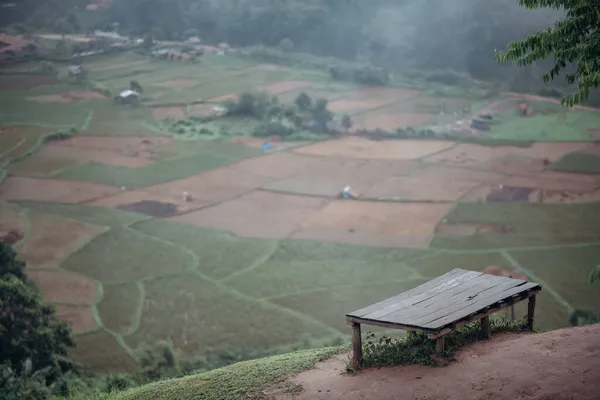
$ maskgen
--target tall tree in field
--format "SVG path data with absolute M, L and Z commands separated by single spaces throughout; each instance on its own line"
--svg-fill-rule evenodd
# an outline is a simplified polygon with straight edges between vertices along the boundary
M 545 83 L 555 79 L 562 71 L 568 84 L 577 84 L 577 92 L 562 99 L 562 103 L 571 106 L 587 99 L 590 89 L 600 86 L 600 3 L 596 0 L 518 0 L 520 5 L 530 9 L 545 8 L 564 9 L 566 13 L 565 17 L 557 22 L 553 26 L 526 37 L 524 40 L 510 43 L 507 51 L 496 53 L 496 59 L 501 62 L 516 61 L 519 66 L 528 66 L 537 61 L 553 57 L 555 65 L 541 77 Z M 564 72 L 565 68 L 574 65 L 574 72 Z

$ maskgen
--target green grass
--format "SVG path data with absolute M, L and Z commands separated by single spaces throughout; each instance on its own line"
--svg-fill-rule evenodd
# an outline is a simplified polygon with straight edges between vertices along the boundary
M 250 398 L 254 395 L 259 396 L 261 391 L 285 382 L 288 376 L 309 369 L 316 363 L 346 350 L 342 347 L 333 347 L 313 350 L 309 350 L 239 363 L 223 368 L 196 375 L 178 379 L 159 382 L 134 389 L 108 397 L 109 400 L 139 400 L 151 398 L 157 400 L 189 399 L 204 400 L 242 400 Z
M 226 166 L 239 160 L 214 152 L 204 152 L 191 156 L 166 160 L 138 168 L 117 167 L 93 162 L 76 166 L 60 172 L 52 177 L 60 179 L 79 180 L 134 189 L 165 183 L 173 180 L 185 178 L 213 169 Z
M 122 283 L 124 284 L 103 285 L 103 297 L 101 302 L 96 306 L 100 317 L 105 328 L 117 333 L 124 334 L 135 328 L 134 322 L 138 311 L 143 305 L 143 294 L 137 284 L 133 283 Z
M 348 335 L 351 331 L 345 321 L 344 315 L 398 294 L 424 283 L 425 279 L 399 279 L 374 283 L 356 281 L 354 285 L 335 287 L 318 287 L 314 290 L 299 294 L 292 294 L 270 299 L 273 303 L 313 317 L 324 324 L 338 330 L 341 334 Z M 377 330 L 376 326 L 368 329 Z
M 600 246 L 582 246 L 573 248 L 553 249 L 548 249 L 536 251 L 511 251 L 510 255 L 526 270 L 531 272 L 537 278 L 551 285 L 553 289 L 557 292 L 575 309 L 581 309 L 600 310 L 600 287 L 596 284 L 587 284 L 588 275 L 596 265 L 600 264 Z
M 572 110 L 564 113 L 558 104 L 547 103 L 533 103 L 534 114 L 529 117 L 520 117 L 513 106 L 498 116 L 497 123 L 492 125 L 490 131 L 485 133 L 485 136 L 497 138 L 533 141 L 588 141 L 592 139 L 587 131 L 600 127 L 600 115 L 593 112 L 581 110 Z
M 195 254 L 199 262 L 198 270 L 213 279 L 222 279 L 268 257 L 277 246 L 276 240 L 242 238 L 225 232 L 160 220 L 151 220 L 134 226 L 134 229 L 147 234 L 170 242 L 186 248 Z
M 436 361 L 430 358 L 436 354 L 434 341 L 428 339 L 426 334 L 418 333 L 400 338 L 383 337 L 377 338 L 373 335 L 368 335 L 363 351 L 363 365 L 368 368 L 418 364 L 429 365 L 438 365 Z M 443 356 L 448 359 L 452 359 L 456 351 L 468 344 L 478 341 L 480 337 L 481 327 L 480 322 L 475 322 L 458 329 L 445 336 L 445 350 Z M 502 319 L 491 318 L 491 335 L 509 332 L 516 333 L 525 331 L 525 321 L 512 322 Z
M 118 342 L 113 336 L 104 331 L 100 330 L 94 332 L 76 336 L 76 347 L 71 350 L 69 354 L 76 361 L 89 365 L 94 365 L 94 370 L 100 373 L 106 373 L 128 371 L 133 371 L 137 367 L 136 363 L 122 346 Z
M 567 154 L 560 160 L 550 165 L 549 169 L 554 171 L 574 173 L 583 173 L 596 174 L 600 173 L 600 156 L 593 154 L 575 152 Z
M 267 302 L 253 299 L 230 290 L 226 287 L 203 278 L 197 274 L 192 272 L 184 274 L 157 279 L 145 283 L 146 298 L 139 329 L 132 335 L 126 337 L 126 342 L 134 348 L 143 343 L 154 343 L 159 339 L 170 338 L 174 346 L 189 355 L 200 355 L 209 351 L 228 351 L 266 350 L 275 347 L 298 343 L 306 338 L 330 336 L 336 332 L 304 316 L 295 314 L 286 309 L 277 307 Z
M 75 219 L 93 224 L 114 228 L 118 228 L 144 220 L 148 219 L 148 217 L 140 214 L 122 211 L 117 209 L 67 203 L 55 203 L 32 201 L 16 201 L 12 203 L 35 212 L 47 214 L 52 214 L 64 217 Z
M 137 280 L 176 274 L 194 266 L 194 260 L 191 255 L 181 252 L 178 248 L 148 237 L 148 236 L 127 228 L 117 228 L 97 237 L 90 243 L 63 262 L 62 268 L 81 273 L 104 283 L 132 282 Z
M 600 235 L 600 205 L 595 203 L 565 205 L 559 204 L 515 203 L 461 203 L 446 218 L 448 223 L 465 223 L 481 225 L 502 225 L 512 231 L 512 233 L 484 233 L 468 236 L 435 235 L 430 247 L 463 250 L 498 249 L 515 247 L 548 246 L 564 244 L 597 242 Z
M 442 275 L 453 269 L 458 268 L 477 271 L 481 271 L 488 266 L 496 266 L 504 268 L 513 269 L 510 264 L 500 253 L 470 254 L 442 253 L 444 252 L 425 258 L 407 262 L 407 265 L 429 279 Z
M 74 127 L 81 128 L 84 124 L 88 116 L 93 104 L 100 104 L 102 101 L 95 100 L 75 102 L 68 104 L 47 103 L 34 101 L 29 101 L 25 99 L 31 93 L 18 92 L 9 94 L 3 93 L 0 94 L 0 126 L 23 125 L 28 125 L 39 126 L 58 129 Z

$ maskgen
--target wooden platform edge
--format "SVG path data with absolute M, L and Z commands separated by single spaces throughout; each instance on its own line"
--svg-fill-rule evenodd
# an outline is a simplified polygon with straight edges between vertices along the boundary
M 372 325 L 387 328 L 397 329 L 412 332 L 433 333 L 437 331 L 429 329 L 395 323 L 384 322 L 367 319 L 362 318 L 349 315 L 346 315 L 346 322 L 348 325 L 359 324 Z

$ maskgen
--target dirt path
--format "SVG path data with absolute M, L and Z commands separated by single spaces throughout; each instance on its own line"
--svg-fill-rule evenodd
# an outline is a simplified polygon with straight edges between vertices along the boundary
M 271 400 L 313 399 L 376 400 L 447 400 L 486 399 L 511 400 L 520 399 L 535 400 L 600 399 L 600 324 L 591 326 L 558 330 L 541 334 L 521 335 L 506 335 L 494 338 L 491 342 L 480 342 L 466 348 L 457 355 L 457 361 L 445 368 L 433 368 L 421 366 L 399 367 L 367 370 L 356 375 L 343 374 L 348 355 L 342 355 L 319 364 L 315 369 L 300 374 L 291 380 L 293 384 L 302 386 L 304 390 L 295 390 L 293 394 L 285 391 L 268 393 Z

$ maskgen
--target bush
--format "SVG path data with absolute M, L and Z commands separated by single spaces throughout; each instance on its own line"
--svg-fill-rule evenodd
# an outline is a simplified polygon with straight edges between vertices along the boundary
M 267 93 L 259 93 L 245 92 L 240 94 L 238 102 L 227 102 L 226 105 L 231 115 L 246 116 L 251 116 L 262 120 L 267 114 L 272 102 L 272 100 Z
M 332 79 L 342 81 L 349 81 L 369 85 L 388 85 L 390 81 L 389 72 L 385 69 L 378 67 L 371 66 L 351 67 L 343 67 L 337 66 L 335 67 L 331 67 L 329 71 Z
M 278 46 L 278 49 L 285 52 L 293 52 L 295 47 L 294 43 L 289 38 L 285 38 L 281 40 Z
M 341 123 L 344 128 L 349 129 L 351 128 L 353 124 L 351 118 L 348 114 L 343 114 L 342 118 L 341 119 Z
M 311 109 L 312 107 L 312 99 L 307 93 L 303 91 L 297 97 L 294 102 L 295 106 L 296 105 L 300 111 L 306 111 Z
M 261 124 L 254 129 L 253 136 L 258 137 L 268 137 L 276 135 L 284 137 L 290 135 L 295 132 L 296 129 L 295 124 L 290 121 L 283 120 L 281 121 L 272 121 L 265 123 Z

